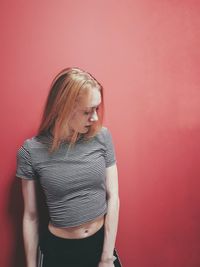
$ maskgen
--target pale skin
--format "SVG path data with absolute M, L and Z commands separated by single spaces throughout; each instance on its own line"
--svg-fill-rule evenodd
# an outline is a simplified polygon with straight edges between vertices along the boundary
M 106 215 L 99 217 L 94 220 L 75 227 L 59 228 L 54 226 L 49 223 L 48 228 L 55 235 L 65 238 L 83 238 L 91 235 L 98 231 L 104 224 L 105 233 L 104 238 L 103 251 L 101 256 L 101 260 L 98 265 L 98 267 L 114 267 L 113 258 L 113 252 L 115 245 L 118 224 L 119 206 L 118 181 L 118 172 L 116 164 L 106 168 L 106 186 L 108 209 Z M 33 180 L 22 179 L 22 189 L 24 200 L 23 232 L 25 248 L 27 263 L 27 267 L 37 267 L 37 249 L 39 237 L 38 234 L 38 223 L 39 221 L 36 198 L 36 182 Z M 101 101 L 101 96 L 98 90 L 94 89 L 92 93 L 89 107 L 79 107 L 72 117 L 71 124 L 71 130 L 75 129 L 81 133 L 87 132 L 89 130 L 84 126 L 91 124 L 98 119 L 96 110 Z

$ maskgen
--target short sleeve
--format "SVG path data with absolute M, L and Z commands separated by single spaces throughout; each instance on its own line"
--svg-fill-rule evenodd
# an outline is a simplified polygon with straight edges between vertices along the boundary
M 116 159 L 115 150 L 111 134 L 109 130 L 107 129 L 109 128 L 104 127 L 104 134 L 106 149 L 105 156 L 106 168 L 111 166 L 115 164 L 116 163 Z
M 17 154 L 17 163 L 16 176 L 22 178 L 30 180 L 36 180 L 36 177 L 37 175 L 33 168 L 32 164 L 31 157 L 28 144 L 28 140 L 25 140 L 22 146 L 18 149 Z

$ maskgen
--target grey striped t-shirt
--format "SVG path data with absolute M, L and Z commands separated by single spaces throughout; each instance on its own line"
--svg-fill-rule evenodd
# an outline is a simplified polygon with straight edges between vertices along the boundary
M 107 207 L 105 182 L 106 174 L 106 168 L 116 163 L 115 151 L 110 131 L 106 127 L 102 127 L 96 136 L 87 141 L 80 138 L 70 150 L 67 149 L 69 145 L 66 141 L 62 141 L 59 150 L 49 155 L 48 150 L 53 138 L 50 132 L 44 135 L 36 136 L 25 140 L 22 146 L 18 149 L 17 156 L 17 165 L 16 176 L 25 179 L 38 181 L 44 191 L 49 212 L 50 220 L 53 225 L 59 227 L 68 227 L 77 226 L 94 219 L 107 213 Z

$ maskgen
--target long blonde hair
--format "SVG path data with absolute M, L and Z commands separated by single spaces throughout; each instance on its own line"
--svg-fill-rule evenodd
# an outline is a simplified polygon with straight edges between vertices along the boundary
M 84 139 L 87 140 L 96 135 L 98 131 L 102 128 L 103 120 L 104 107 L 103 96 L 103 87 L 90 73 L 83 70 L 79 68 L 75 67 L 76 68 L 66 68 L 60 71 L 53 80 L 50 89 L 44 108 L 42 118 L 38 130 L 38 135 L 44 134 L 50 131 L 50 130 L 54 130 L 54 135 L 52 144 L 49 151 L 52 152 L 58 149 L 60 145 L 61 141 L 61 136 L 68 126 L 68 122 L 71 114 L 75 107 L 82 101 L 88 101 L 90 95 L 91 89 L 96 89 L 100 91 L 101 97 L 101 103 L 97 112 L 98 116 L 98 120 L 93 123 L 88 132 L 84 134 Z M 79 132 L 74 131 L 69 143 L 69 147 L 76 143 L 76 142 L 79 137 Z

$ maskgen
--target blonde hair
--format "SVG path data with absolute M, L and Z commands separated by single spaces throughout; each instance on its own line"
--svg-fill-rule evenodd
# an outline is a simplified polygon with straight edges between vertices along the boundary
M 68 126 L 69 130 L 68 122 L 71 114 L 75 107 L 83 100 L 85 104 L 89 100 L 91 89 L 96 89 L 100 91 L 101 97 L 101 103 L 97 112 L 98 116 L 98 120 L 93 123 L 89 129 L 87 133 L 84 134 L 84 139 L 87 140 L 96 135 L 98 131 L 102 128 L 103 120 L 104 103 L 103 102 L 103 87 L 90 73 L 83 70 L 79 68 L 75 67 L 76 68 L 66 68 L 60 71 L 53 80 L 50 89 L 44 108 L 42 118 L 38 130 L 38 135 L 44 134 L 50 131 L 50 130 L 54 130 L 54 135 L 52 144 L 50 148 L 50 153 L 58 149 L 60 145 L 61 141 L 61 137 Z M 79 137 L 79 132 L 74 131 L 69 143 L 69 147 L 73 146 L 76 142 Z

